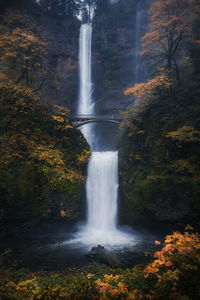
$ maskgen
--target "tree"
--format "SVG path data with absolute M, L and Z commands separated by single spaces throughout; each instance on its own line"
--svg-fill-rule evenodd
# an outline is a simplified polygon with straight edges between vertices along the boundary
M 199 0 L 158 0 L 152 4 L 149 11 L 150 19 L 149 29 L 142 39 L 142 46 L 143 50 L 141 54 L 142 55 L 148 54 L 164 67 L 166 67 L 171 75 L 175 72 L 175 76 L 179 85 L 181 83 L 180 76 L 179 65 L 183 56 L 189 47 L 187 46 L 189 42 L 194 42 L 193 32 L 195 23 L 199 19 L 200 9 L 200 5 Z
M 18 11 L 8 11 L 4 18 L 4 22 L 0 26 L 1 33 L 0 46 L 0 58 L 1 68 L 0 66 L 1 79 L 10 80 L 15 84 L 21 84 L 34 89 L 40 89 L 46 78 L 51 76 L 47 61 L 47 48 L 48 46 L 44 36 L 39 32 L 39 29 L 32 18 L 24 13 L 23 15 Z
M 159 95 L 160 91 L 167 90 L 169 90 L 171 86 L 171 82 L 169 78 L 164 74 L 157 74 L 153 79 L 149 80 L 146 82 L 142 82 L 134 85 L 134 87 L 127 89 L 124 94 L 127 95 L 133 95 L 139 99 L 152 99 L 150 98 L 157 96 L 155 95 Z

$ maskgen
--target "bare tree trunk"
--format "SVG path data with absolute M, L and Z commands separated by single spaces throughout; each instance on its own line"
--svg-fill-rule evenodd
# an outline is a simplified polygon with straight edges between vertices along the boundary
M 176 78 L 178 85 L 181 86 L 181 82 L 179 68 L 177 63 L 175 57 L 173 57 L 174 67 L 175 65 Z
M 172 81 L 172 58 L 170 52 L 168 55 L 168 60 L 167 64 L 168 72 L 169 79 Z M 172 85 L 170 85 L 169 92 L 170 96 L 172 96 Z

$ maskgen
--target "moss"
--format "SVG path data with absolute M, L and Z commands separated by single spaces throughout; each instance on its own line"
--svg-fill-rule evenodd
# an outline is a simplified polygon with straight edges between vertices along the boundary
M 198 155 L 200 146 L 199 135 L 200 124 L 198 115 L 200 111 L 197 99 L 199 92 L 198 88 L 187 87 L 187 89 L 180 91 L 169 97 L 160 96 L 148 106 L 145 110 L 137 110 L 140 112 L 135 114 L 134 109 L 129 111 L 129 125 L 122 130 L 119 142 L 119 150 L 120 161 L 119 166 L 120 174 L 121 216 L 124 221 L 127 217 L 131 222 L 147 220 L 165 220 L 172 221 L 190 218 L 197 219 L 200 212 L 199 207 L 200 160 Z
M 0 101 L 1 107 L 0 116 L 1 120 L 0 125 L 1 150 L 0 167 L 0 189 L 1 199 L 0 208 L 3 212 L 0 222 L 5 224 L 10 223 L 16 224 L 20 226 L 25 223 L 30 223 L 47 218 L 60 218 L 59 214 L 59 210 L 63 207 L 72 212 L 68 215 L 70 220 L 76 219 L 82 205 L 81 200 L 84 196 L 84 184 L 87 161 L 89 156 L 84 153 L 89 153 L 89 146 L 80 132 L 72 127 L 68 120 L 68 111 L 64 107 L 54 106 L 48 106 L 40 103 L 30 89 L 26 89 L 10 84 L 2 84 L 0 88 Z M 80 157 L 84 157 L 80 164 Z M 43 191 L 49 190 L 48 194 Z

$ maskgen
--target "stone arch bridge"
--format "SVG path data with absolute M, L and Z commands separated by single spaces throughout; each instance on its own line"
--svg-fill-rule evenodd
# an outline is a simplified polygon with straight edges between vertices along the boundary
M 72 123 L 75 128 L 77 128 L 84 125 L 92 123 L 101 122 L 107 122 L 121 124 L 123 120 L 124 118 L 125 120 L 125 116 L 121 115 L 117 115 L 111 114 L 113 115 L 78 115 L 70 116 L 69 119 Z

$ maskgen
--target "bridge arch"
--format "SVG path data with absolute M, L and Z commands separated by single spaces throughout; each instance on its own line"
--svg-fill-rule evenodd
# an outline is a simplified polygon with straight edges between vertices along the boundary
M 108 115 L 75 115 L 77 116 L 72 116 L 69 118 L 75 128 L 78 128 L 84 125 L 92 123 L 103 122 L 115 123 L 116 124 L 121 124 L 124 118 L 124 116 Z
M 85 121 L 78 123 L 74 124 L 74 127 L 77 128 L 81 127 L 82 126 L 87 124 L 100 122 L 101 123 L 106 122 L 110 123 L 121 124 L 122 122 L 114 120 L 87 120 L 89 121 Z

